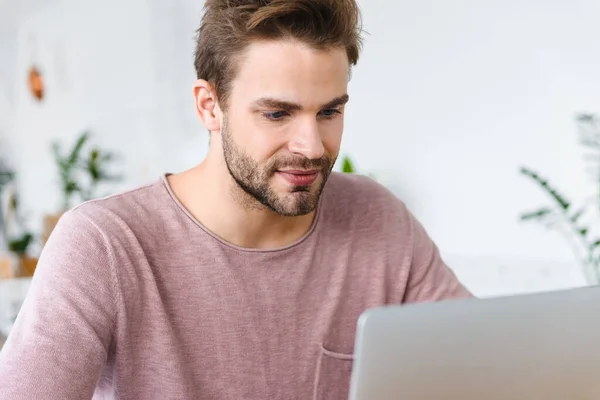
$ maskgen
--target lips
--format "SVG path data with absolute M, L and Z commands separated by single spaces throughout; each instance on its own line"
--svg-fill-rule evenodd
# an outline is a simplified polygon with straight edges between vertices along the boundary
M 288 170 L 286 171 L 278 171 L 277 173 L 285 179 L 289 183 L 295 186 L 306 186 L 310 185 L 315 182 L 321 172 L 318 170 L 307 171 L 301 170 Z

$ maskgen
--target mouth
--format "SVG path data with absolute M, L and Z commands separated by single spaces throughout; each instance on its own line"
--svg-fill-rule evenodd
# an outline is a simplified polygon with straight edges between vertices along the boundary
M 316 181 L 320 174 L 320 170 L 280 170 L 276 172 L 289 183 L 295 186 L 306 186 L 310 185 Z

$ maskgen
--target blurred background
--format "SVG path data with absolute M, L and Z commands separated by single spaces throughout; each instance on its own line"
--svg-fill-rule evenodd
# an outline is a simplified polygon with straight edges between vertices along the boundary
M 600 4 L 597 0 L 561 0 L 405 1 L 361 0 L 366 37 L 364 51 L 352 77 L 342 152 L 358 173 L 370 174 L 404 200 L 439 246 L 445 260 L 475 294 L 482 297 L 544 291 L 596 284 L 599 246 L 600 156 L 600 52 L 598 48 Z M 195 116 L 192 94 L 194 38 L 203 2 L 199 0 L 59 0 L 0 0 L 0 183 L 2 206 L 0 245 L 0 314 L 4 331 L 8 330 L 27 288 L 45 239 L 62 211 L 82 201 L 120 191 L 157 179 L 164 172 L 177 172 L 201 162 L 209 145 L 206 131 Z

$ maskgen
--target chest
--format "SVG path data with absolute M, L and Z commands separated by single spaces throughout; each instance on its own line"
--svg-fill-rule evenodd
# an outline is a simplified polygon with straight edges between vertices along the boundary
M 152 277 L 137 288 L 136 295 L 125 295 L 125 314 L 139 316 L 134 320 L 123 320 L 119 327 L 114 367 L 130 376 L 120 380 L 120 384 L 129 386 L 137 380 L 142 387 L 153 387 L 160 392 L 177 391 L 175 398 L 215 399 L 263 398 L 268 399 L 346 399 L 350 379 L 356 324 L 359 315 L 368 308 L 397 301 L 402 295 L 402 285 L 388 257 L 320 246 L 308 246 L 301 252 L 250 254 L 246 257 L 232 256 L 225 251 L 212 250 L 196 260 L 190 257 L 180 258 L 188 261 L 157 264 L 151 258 L 138 268 L 150 268 Z M 132 363 L 153 366 L 149 369 L 139 368 L 136 374 L 126 373 Z M 169 382 L 168 387 L 160 386 L 158 382 Z

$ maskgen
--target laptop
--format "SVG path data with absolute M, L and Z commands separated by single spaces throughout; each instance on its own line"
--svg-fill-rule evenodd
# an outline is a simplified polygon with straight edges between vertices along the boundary
M 353 369 L 351 379 L 350 400 L 595 400 L 600 400 L 600 287 L 588 287 L 551 292 L 482 299 L 452 300 L 371 309 L 362 314 L 358 322 Z

